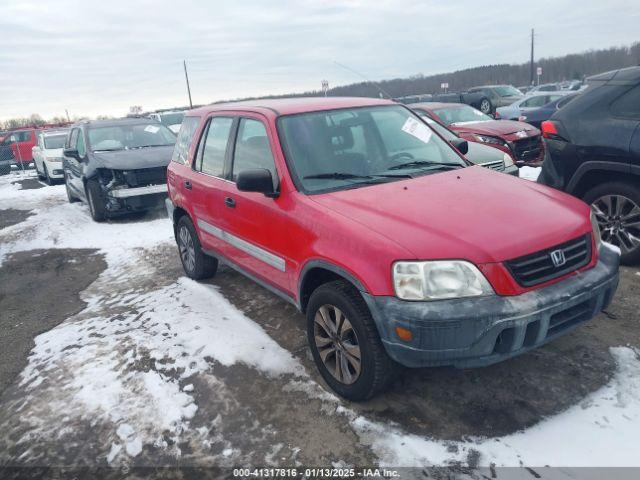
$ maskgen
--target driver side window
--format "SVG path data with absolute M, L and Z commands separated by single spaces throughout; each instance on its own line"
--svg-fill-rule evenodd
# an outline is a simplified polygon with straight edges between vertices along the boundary
M 81 158 L 85 157 L 86 153 L 86 149 L 84 137 L 82 130 L 79 129 L 78 132 L 77 147 L 78 153 Z

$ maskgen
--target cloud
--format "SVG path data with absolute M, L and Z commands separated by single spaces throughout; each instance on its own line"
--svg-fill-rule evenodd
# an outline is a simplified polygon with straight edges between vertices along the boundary
M 347 1 L 338 0 L 211 2 L 184 0 L 178 4 L 165 0 L 82 2 L 71 0 L 52 0 L 44 2 L 0 0 L 0 42 L 0 119 L 39 113 L 45 117 L 64 113 L 66 107 L 72 115 L 124 114 L 132 104 L 149 109 L 187 104 L 181 60 L 188 61 L 193 97 L 196 103 L 253 95 L 319 89 L 321 80 L 327 78 L 333 86 L 361 80 L 334 64 L 335 59 L 375 79 L 444 72 L 482 64 L 526 61 L 529 54 L 528 34 L 532 26 L 537 32 L 537 56 L 551 56 L 637 41 L 640 5 L 630 0 L 591 1 L 543 0 L 519 4 L 505 1 L 479 2 L 470 0 L 451 2 L 407 0 Z

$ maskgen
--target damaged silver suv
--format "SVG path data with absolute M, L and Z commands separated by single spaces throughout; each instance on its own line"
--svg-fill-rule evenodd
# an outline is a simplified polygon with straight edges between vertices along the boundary
M 88 204 L 92 218 L 97 222 L 117 215 L 161 207 L 167 195 L 166 180 L 166 170 L 172 155 L 176 137 L 167 127 L 153 120 L 142 118 L 129 118 L 116 120 L 86 121 L 73 125 L 65 143 L 63 163 L 66 190 L 69 201 L 83 200 Z

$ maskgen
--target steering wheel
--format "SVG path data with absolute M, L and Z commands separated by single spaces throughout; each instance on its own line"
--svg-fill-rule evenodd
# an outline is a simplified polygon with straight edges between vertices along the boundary
M 391 156 L 389 159 L 393 161 L 398 160 L 405 158 L 409 160 L 414 160 L 415 158 L 411 153 L 405 152 L 400 152 Z

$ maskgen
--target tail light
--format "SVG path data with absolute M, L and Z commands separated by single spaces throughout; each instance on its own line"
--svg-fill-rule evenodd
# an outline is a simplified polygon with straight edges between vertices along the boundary
M 558 129 L 558 125 L 552 120 L 542 122 L 541 127 L 543 137 L 549 139 L 562 140 L 566 141 L 566 139 L 559 133 Z

